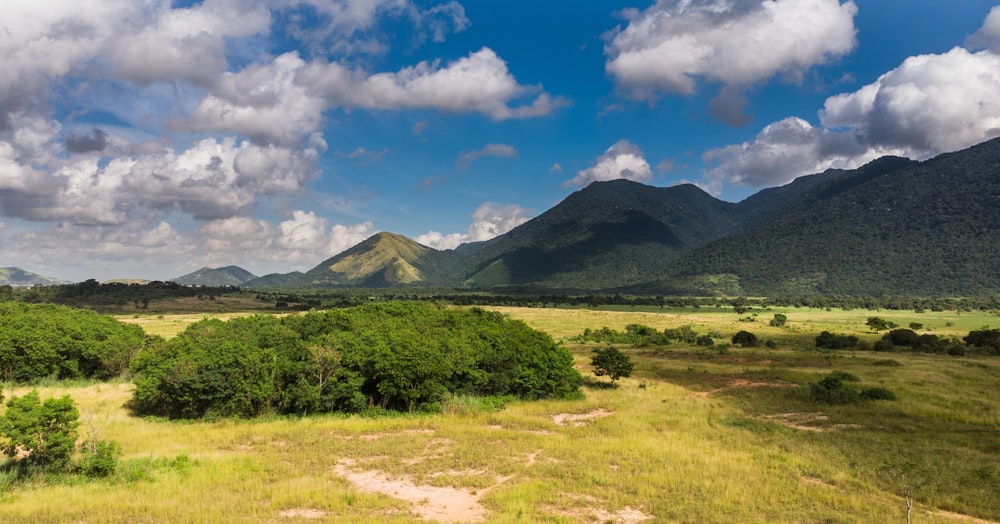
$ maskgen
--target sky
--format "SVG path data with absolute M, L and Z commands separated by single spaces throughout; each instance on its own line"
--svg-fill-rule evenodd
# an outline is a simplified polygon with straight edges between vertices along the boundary
M 0 264 L 70 281 L 136 278 L 167 280 L 204 267 L 237 265 L 258 275 L 306 270 L 380 231 L 400 233 L 438 250 L 495 237 L 542 213 L 591 182 L 624 178 L 659 187 L 692 182 L 721 200 L 737 202 L 756 192 L 831 168 L 854 168 L 888 153 L 923 160 L 1000 136 L 1000 8 L 995 1 L 953 0 L 545 0 L 2 0 L 0 27 Z

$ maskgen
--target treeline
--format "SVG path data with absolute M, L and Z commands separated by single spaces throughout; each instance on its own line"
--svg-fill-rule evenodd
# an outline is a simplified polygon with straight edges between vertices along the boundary
M 955 337 L 942 337 L 932 334 L 919 334 L 912 329 L 896 328 L 885 333 L 880 340 L 871 345 L 853 335 L 834 334 L 824 330 L 815 339 L 815 347 L 826 349 L 859 349 L 885 352 L 896 351 L 908 351 L 926 353 L 946 354 L 954 356 L 963 356 L 969 354 L 1000 356 L 1000 329 L 992 329 L 986 328 L 970 331 L 968 335 L 960 339 Z
M 91 279 L 80 283 L 46 286 L 35 286 L 30 288 L 16 289 L 9 286 L 0 287 L 0 301 L 13 301 L 38 304 L 45 303 L 67 305 L 79 307 L 98 308 L 105 306 L 122 306 L 133 305 L 138 309 L 146 309 L 152 300 L 204 296 L 219 296 L 240 291 L 236 286 L 204 287 L 185 286 L 172 282 L 153 281 L 146 283 L 101 283 Z
M 479 396 L 509 396 L 526 399 L 576 395 L 582 378 L 574 368 L 571 354 L 542 332 L 530 328 L 525 324 L 479 308 L 463 309 L 413 302 L 376 304 L 283 317 L 256 316 L 223 321 L 210 319 L 195 323 L 173 339 L 143 350 L 133 361 L 136 388 L 132 406 L 137 413 L 175 418 L 197 418 L 209 416 L 252 417 L 267 413 L 302 414 L 325 412 L 357 412 L 369 409 L 409 410 L 432 409 L 448 394 Z
M 829 295 L 819 295 L 756 297 L 709 297 L 675 296 L 651 293 L 548 293 L 529 288 L 518 288 L 499 290 L 467 290 L 420 288 L 406 289 L 366 288 L 344 289 L 286 289 L 252 290 L 231 286 L 210 287 L 181 285 L 174 282 L 155 281 L 144 284 L 105 283 L 89 280 L 81 283 L 19 289 L 0 285 L 0 301 L 14 301 L 28 303 L 52 303 L 99 309 L 105 306 L 133 306 L 138 309 L 146 309 L 151 301 L 198 296 L 219 297 L 236 293 L 253 293 L 254 298 L 278 308 L 298 310 L 354 307 L 375 302 L 420 301 L 470 306 L 563 307 L 596 307 L 607 306 L 677 308 L 737 308 L 741 314 L 751 309 L 764 309 L 774 307 L 798 307 L 878 310 L 921 311 L 1000 311 L 1000 296 L 954 298 Z
M 4 381 L 31 382 L 46 378 L 69 379 L 109 379 L 126 373 L 133 356 L 156 339 L 149 339 L 140 327 L 120 322 L 111 317 L 85 310 L 50 304 L 22 304 L 0 302 L 0 376 Z

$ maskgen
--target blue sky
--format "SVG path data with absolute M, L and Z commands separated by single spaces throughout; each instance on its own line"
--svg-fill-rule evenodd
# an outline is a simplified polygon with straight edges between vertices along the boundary
M 205 266 L 239 265 L 257 274 L 304 270 L 380 231 L 393 231 L 440 249 L 503 234 L 595 180 L 626 178 L 661 187 L 690 182 L 730 202 L 827 168 L 853 168 L 887 153 L 922 159 L 1000 136 L 1000 10 L 993 1 L 690 0 L 628 1 L 188 0 L 6 0 L 0 22 L 0 170 L 0 267 L 14 266 L 68 280 L 127 278 L 169 279 Z

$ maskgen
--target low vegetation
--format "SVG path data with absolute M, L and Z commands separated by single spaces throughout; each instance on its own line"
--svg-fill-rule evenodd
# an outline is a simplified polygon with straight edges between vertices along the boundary
M 379 347 L 380 331 L 398 312 L 415 308 L 422 321 L 402 332 L 413 338 L 446 326 L 460 342 L 457 325 L 475 325 L 481 316 L 497 337 L 513 330 L 532 341 L 537 329 L 582 372 L 592 373 L 595 350 L 613 347 L 634 366 L 609 389 L 606 381 L 585 381 L 580 395 L 527 402 L 504 396 L 476 397 L 473 389 L 457 389 L 434 402 L 409 404 L 404 396 L 394 396 L 383 412 L 380 397 L 369 394 L 359 415 L 290 412 L 278 417 L 282 395 L 272 396 L 272 407 L 250 421 L 221 416 L 184 421 L 135 416 L 123 406 L 134 397 L 141 381 L 41 382 L 29 387 L 8 385 L 8 398 L 29 396 L 37 388 L 40 399 L 72 398 L 79 413 L 78 444 L 65 474 L 15 478 L 0 469 L 0 520 L 5 522 L 224 521 L 441 522 L 652 522 L 656 521 L 877 522 L 903 521 L 910 510 L 916 522 L 1000 521 L 1000 453 L 993 438 L 1000 427 L 1000 401 L 992 394 L 1000 364 L 989 353 L 991 313 L 879 312 L 897 325 L 923 324 L 916 332 L 963 343 L 967 355 L 921 352 L 896 344 L 890 353 L 870 351 L 888 332 L 873 333 L 864 323 L 870 312 L 795 308 L 768 310 L 758 323 L 724 308 L 577 310 L 545 308 L 497 308 L 497 312 L 459 308 L 397 304 L 373 306 L 359 342 Z M 323 325 L 336 322 L 338 336 L 348 337 L 361 309 L 275 317 L 244 316 L 230 322 L 193 318 L 190 330 L 177 330 L 170 315 L 161 322 L 168 340 L 141 353 L 189 347 L 236 333 L 239 344 L 318 348 Z M 824 331 L 858 339 L 856 346 L 834 350 L 816 346 L 816 336 Z M 774 344 L 751 347 L 730 346 L 731 337 L 741 330 Z M 829 402 L 809 394 L 818 383 L 849 397 L 847 402 Z M 633 342 L 587 340 L 579 336 L 586 331 L 639 337 Z M 694 333 L 659 343 L 649 343 L 668 329 Z M 767 322 L 776 311 L 788 317 L 781 327 Z M 698 345 L 701 336 L 721 343 Z

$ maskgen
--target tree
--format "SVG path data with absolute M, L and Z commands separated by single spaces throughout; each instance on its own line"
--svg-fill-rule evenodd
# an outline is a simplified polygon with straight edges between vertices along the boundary
M 731 340 L 732 343 L 740 345 L 743 347 L 756 347 L 758 343 L 758 339 L 753 333 L 743 330 L 741 330 L 734 335 Z
M 12 397 L 7 403 L 8 408 L 0 420 L 0 433 L 6 440 L 2 447 L 3 453 L 10 457 L 23 456 L 20 461 L 29 465 L 35 465 L 47 470 L 61 471 L 68 468 L 77 437 L 77 430 L 79 414 L 72 399 L 68 396 L 56 399 L 47 399 L 42 403 L 39 398 L 39 392 L 35 390 L 21 397 Z
M 785 327 L 787 320 L 787 316 L 783 314 L 779 313 L 775 313 L 773 319 L 770 321 L 769 325 L 773 327 Z
M 605 349 L 594 349 L 594 355 L 591 360 L 591 365 L 594 366 L 594 375 L 599 376 L 609 375 L 613 388 L 617 380 L 623 377 L 629 377 L 634 369 L 634 363 L 631 362 L 630 358 L 615 347 L 610 346 Z
M 873 331 L 877 333 L 878 332 L 890 329 L 897 327 L 895 323 L 888 321 L 879 317 L 869 317 L 866 322 L 866 326 L 867 326 Z

